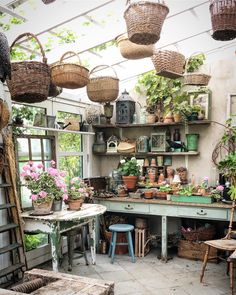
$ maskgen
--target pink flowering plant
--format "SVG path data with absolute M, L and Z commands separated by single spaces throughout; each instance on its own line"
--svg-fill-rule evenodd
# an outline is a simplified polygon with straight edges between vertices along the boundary
M 66 199 L 68 198 L 67 191 L 67 187 L 65 183 L 64 178 L 67 174 L 65 172 L 61 172 L 55 168 L 55 162 L 51 160 L 51 167 L 44 169 L 44 166 L 41 164 L 37 164 L 30 160 L 27 165 L 23 166 L 22 170 L 21 175 L 25 181 L 25 185 L 31 192 L 31 200 L 36 203 L 43 203 L 48 202 L 54 199 L 57 200 Z
M 211 190 L 211 193 L 212 197 L 213 197 L 218 200 L 220 200 L 222 198 L 223 194 L 224 187 L 222 185 L 218 185 L 215 189 Z
M 80 199 L 90 198 L 93 196 L 94 192 L 94 188 L 87 185 L 82 179 L 78 177 L 75 177 L 70 180 L 70 183 L 68 191 L 68 198 L 73 200 Z

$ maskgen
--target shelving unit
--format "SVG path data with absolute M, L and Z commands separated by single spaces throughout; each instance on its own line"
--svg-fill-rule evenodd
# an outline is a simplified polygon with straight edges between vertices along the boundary
M 94 155 L 103 156 L 134 156 L 138 158 L 138 157 L 155 156 L 195 156 L 199 155 L 199 152 L 189 151 L 191 152 L 157 152 L 139 153 L 103 153 L 94 153 Z
M 96 133 L 92 132 L 76 131 L 60 129 L 50 128 L 44 127 L 28 126 L 21 126 L 20 128 L 32 129 L 39 130 L 54 132 L 71 133 L 75 134 L 88 135 L 96 135 L 94 134 Z

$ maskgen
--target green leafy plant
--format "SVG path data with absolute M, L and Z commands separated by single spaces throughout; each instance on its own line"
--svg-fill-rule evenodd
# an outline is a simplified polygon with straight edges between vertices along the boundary
M 126 159 L 122 159 L 120 162 L 120 166 L 118 170 L 120 171 L 123 176 L 138 176 L 140 173 L 140 168 L 135 157 L 132 157 L 130 160 Z
M 195 55 L 189 58 L 188 62 L 187 60 L 186 71 L 187 73 L 194 72 L 199 69 L 200 66 L 203 65 L 204 62 L 206 58 L 204 54 L 202 52 L 201 54 Z
M 159 187 L 159 191 L 162 192 L 170 193 L 169 192 L 173 189 L 169 186 L 171 185 L 166 184 L 168 185 L 161 186 Z
M 190 185 L 187 186 L 183 187 L 182 187 L 179 189 L 178 194 L 180 195 L 187 196 L 191 196 L 193 194 L 194 190 L 194 186 Z

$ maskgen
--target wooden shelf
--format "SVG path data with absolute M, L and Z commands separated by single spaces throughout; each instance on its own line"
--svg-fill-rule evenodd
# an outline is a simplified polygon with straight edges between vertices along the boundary
M 94 155 L 103 156 L 134 156 L 138 158 L 140 157 L 155 156 L 161 156 L 159 155 L 168 156 L 195 156 L 199 155 L 199 152 L 149 152 L 147 153 L 112 153 L 101 153 L 103 154 L 94 153 Z
M 92 132 L 76 131 L 60 129 L 50 128 L 45 127 L 29 126 L 22 126 L 19 128 L 33 129 L 46 131 L 55 132 L 70 133 L 74 134 L 89 135 L 96 135 L 94 134 L 96 133 Z
M 107 128 L 129 128 L 148 127 L 159 127 L 178 126 L 184 126 L 184 122 L 178 122 L 180 123 L 175 122 L 171 123 L 164 123 L 156 122 L 158 123 L 150 124 L 139 124 L 141 123 L 135 124 L 94 124 L 93 127 L 96 128 L 102 128 L 100 129 Z M 211 123 L 211 121 L 209 120 L 199 120 L 195 121 L 190 121 L 189 120 L 188 125 L 207 125 Z

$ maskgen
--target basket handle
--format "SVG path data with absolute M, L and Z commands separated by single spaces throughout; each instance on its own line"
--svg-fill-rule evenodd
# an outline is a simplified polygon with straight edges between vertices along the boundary
M 101 68 L 105 69 L 103 68 L 108 68 L 112 69 L 112 70 L 114 73 L 116 78 L 118 78 L 117 74 L 115 70 L 112 66 L 106 65 L 99 65 L 95 67 L 91 70 L 90 75 L 95 72 L 100 71 L 97 69 Z
M 77 56 L 79 60 L 80 66 L 81 64 L 81 60 L 78 54 L 72 51 L 67 51 L 69 52 L 65 52 L 62 56 L 60 60 L 60 63 L 62 63 L 65 57 L 70 54 L 70 55 Z
M 43 59 L 42 59 L 45 64 L 47 63 L 47 58 L 46 58 L 44 50 L 39 40 L 36 35 L 32 34 L 34 33 L 27 32 L 27 33 L 20 34 L 14 41 L 11 46 L 10 48 L 10 52 L 11 51 L 13 47 L 16 43 L 19 40 L 24 37 L 31 37 L 28 39 L 34 38 L 37 42 L 40 48 L 40 49 Z

